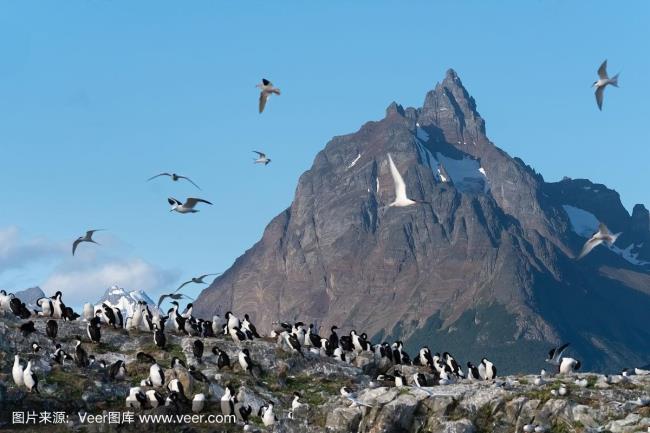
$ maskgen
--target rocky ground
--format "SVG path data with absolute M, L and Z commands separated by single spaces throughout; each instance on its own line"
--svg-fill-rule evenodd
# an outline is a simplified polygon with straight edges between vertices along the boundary
M 81 370 L 72 363 L 52 366 L 49 360 L 52 344 L 45 336 L 45 321 L 35 318 L 37 333 L 25 338 L 18 332 L 20 322 L 6 315 L 0 319 L 0 429 L 7 431 L 74 431 L 85 432 L 140 431 L 145 427 L 155 431 L 219 432 L 242 431 L 242 423 L 216 426 L 200 424 L 143 426 L 139 424 L 80 424 L 77 413 L 101 414 L 105 412 L 123 410 L 129 387 L 147 377 L 149 366 L 136 362 L 135 355 L 140 350 L 154 355 L 161 366 L 168 369 L 172 357 L 177 356 L 200 369 L 211 380 L 209 385 L 194 381 L 188 394 L 205 393 L 209 400 L 203 413 L 220 413 L 220 400 L 226 384 L 232 384 L 243 402 L 252 406 L 254 415 L 262 404 L 273 402 L 278 421 L 274 427 L 265 428 L 258 417 L 251 417 L 252 430 L 283 432 L 362 432 L 366 433 L 473 432 L 522 432 L 525 425 L 536 425 L 547 432 L 601 432 L 626 433 L 650 431 L 650 408 L 645 400 L 650 396 L 650 376 L 615 377 L 586 373 L 571 376 L 547 378 L 544 384 L 535 385 L 535 376 L 507 376 L 494 382 L 457 384 L 420 389 L 413 387 L 384 387 L 373 379 L 379 373 L 390 372 L 394 367 L 375 360 L 371 354 L 358 356 L 351 365 L 309 354 L 304 359 L 281 348 L 271 338 L 246 343 L 257 366 L 254 377 L 235 366 L 233 370 L 218 371 L 211 349 L 217 344 L 235 360 L 239 347 L 229 338 L 204 338 L 206 349 L 203 362 L 198 364 L 190 349 L 195 338 L 168 335 L 168 347 L 163 352 L 156 348 L 149 333 L 103 328 L 102 343 L 96 346 L 88 342 L 84 322 L 60 323 L 58 340 L 69 353 L 74 353 L 72 340 L 81 337 L 86 351 L 109 363 L 119 359 L 126 360 L 129 376 L 125 381 L 109 382 L 105 373 L 96 369 Z M 40 396 L 14 386 L 11 371 L 14 353 L 19 353 L 23 360 L 32 359 L 39 379 Z M 70 415 L 68 425 L 12 426 L 12 411 L 64 411 Z M 340 396 L 339 390 L 344 385 L 358 390 L 358 401 L 369 406 L 357 406 Z M 295 411 L 292 419 L 288 417 L 294 392 L 299 392 L 307 405 Z M 33 340 L 45 349 L 34 356 L 29 348 Z M 169 407 L 142 411 L 146 413 L 168 413 L 175 410 Z M 418 367 L 399 366 L 408 378 Z M 555 395 L 561 384 L 565 384 L 568 391 L 566 396 Z M 179 378 L 187 390 L 190 386 L 187 376 L 180 373 Z M 587 379 L 579 386 L 576 379 Z

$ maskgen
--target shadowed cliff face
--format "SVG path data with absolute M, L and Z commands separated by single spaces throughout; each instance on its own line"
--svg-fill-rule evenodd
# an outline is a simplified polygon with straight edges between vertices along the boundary
M 614 191 L 581 188 L 583 181 L 566 180 L 551 185 L 518 158 L 513 158 L 492 144 L 485 135 L 485 123 L 454 70 L 449 70 L 443 81 L 427 94 L 422 108 L 405 108 L 392 102 L 381 121 L 366 123 L 357 133 L 333 138 L 316 157 L 311 169 L 301 175 L 292 205 L 269 223 L 261 240 L 236 261 L 233 266 L 201 294 L 194 307 L 199 315 L 209 316 L 218 311 L 249 312 L 261 328 L 276 320 L 316 321 L 324 335 L 331 324 L 364 330 L 370 335 L 400 337 L 414 347 L 418 344 L 446 344 L 437 350 L 451 349 L 463 360 L 469 346 L 486 350 L 498 345 L 506 363 L 511 357 L 538 351 L 531 359 L 543 359 L 547 343 L 571 340 L 575 356 L 584 356 L 587 368 L 611 368 L 650 357 L 650 338 L 643 309 L 650 311 L 650 254 L 647 210 L 639 205 L 630 217 Z M 585 240 L 576 228 L 581 211 L 612 226 L 612 230 L 625 231 L 613 251 L 601 246 L 579 263 L 574 260 Z M 389 152 L 404 179 L 409 197 L 426 203 L 403 208 L 386 207 L 396 198 L 387 158 Z M 504 325 L 490 328 L 502 330 L 485 334 L 480 330 L 497 320 Z M 462 323 L 461 338 L 441 338 L 457 330 Z M 466 320 L 468 311 L 477 315 L 476 321 Z

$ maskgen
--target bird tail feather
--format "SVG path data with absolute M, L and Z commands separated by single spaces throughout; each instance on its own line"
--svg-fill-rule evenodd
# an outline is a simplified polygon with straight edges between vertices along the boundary
M 610 84 L 614 86 L 614 87 L 618 87 L 618 82 L 619 74 L 616 74 L 614 77 L 610 78 L 609 83 Z

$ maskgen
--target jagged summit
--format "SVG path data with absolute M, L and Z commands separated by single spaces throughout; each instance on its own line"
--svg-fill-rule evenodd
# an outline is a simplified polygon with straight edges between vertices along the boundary
M 363 330 L 377 340 L 400 337 L 413 349 L 419 344 L 442 345 L 465 359 L 480 358 L 486 353 L 498 353 L 495 361 L 509 371 L 531 371 L 544 367 L 535 361 L 545 354 L 548 344 L 568 340 L 589 368 L 608 369 L 628 364 L 645 363 L 650 356 L 650 337 L 646 318 L 650 305 L 650 243 L 641 208 L 631 216 L 623 207 L 617 192 L 587 181 L 573 180 L 550 183 L 518 158 L 513 158 L 488 140 L 476 103 L 452 69 L 426 96 L 423 107 L 416 109 L 390 103 L 382 120 L 365 123 L 358 132 L 333 138 L 316 157 L 311 168 L 300 177 L 292 205 L 269 223 L 261 239 L 199 296 L 195 303 L 196 312 L 209 318 L 219 307 L 249 312 L 257 323 L 307 318 L 327 326 L 334 324 Z M 604 222 L 614 230 L 624 232 L 613 248 L 599 247 L 581 261 L 574 260 L 586 240 L 585 231 L 595 220 Z M 396 197 L 387 159 L 389 152 L 403 178 L 409 197 L 429 204 L 400 208 L 385 207 Z

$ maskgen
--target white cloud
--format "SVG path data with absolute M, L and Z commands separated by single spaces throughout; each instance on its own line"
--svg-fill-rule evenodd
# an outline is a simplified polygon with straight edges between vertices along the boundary
M 131 290 L 141 289 L 150 294 L 157 292 L 169 286 L 177 277 L 176 273 L 160 269 L 138 257 L 128 259 L 109 259 L 99 262 L 94 260 L 74 262 L 70 261 L 54 270 L 54 271 L 41 286 L 47 293 L 59 290 L 63 291 L 66 300 L 73 303 L 94 302 L 101 296 L 108 287 L 115 285 Z
M 0 228 L 0 274 L 7 271 L 12 270 L 19 269 L 40 261 L 53 258 L 62 254 L 66 251 L 66 245 L 54 242 L 42 237 L 36 237 L 26 240 L 16 226 L 9 226 L 4 228 Z

